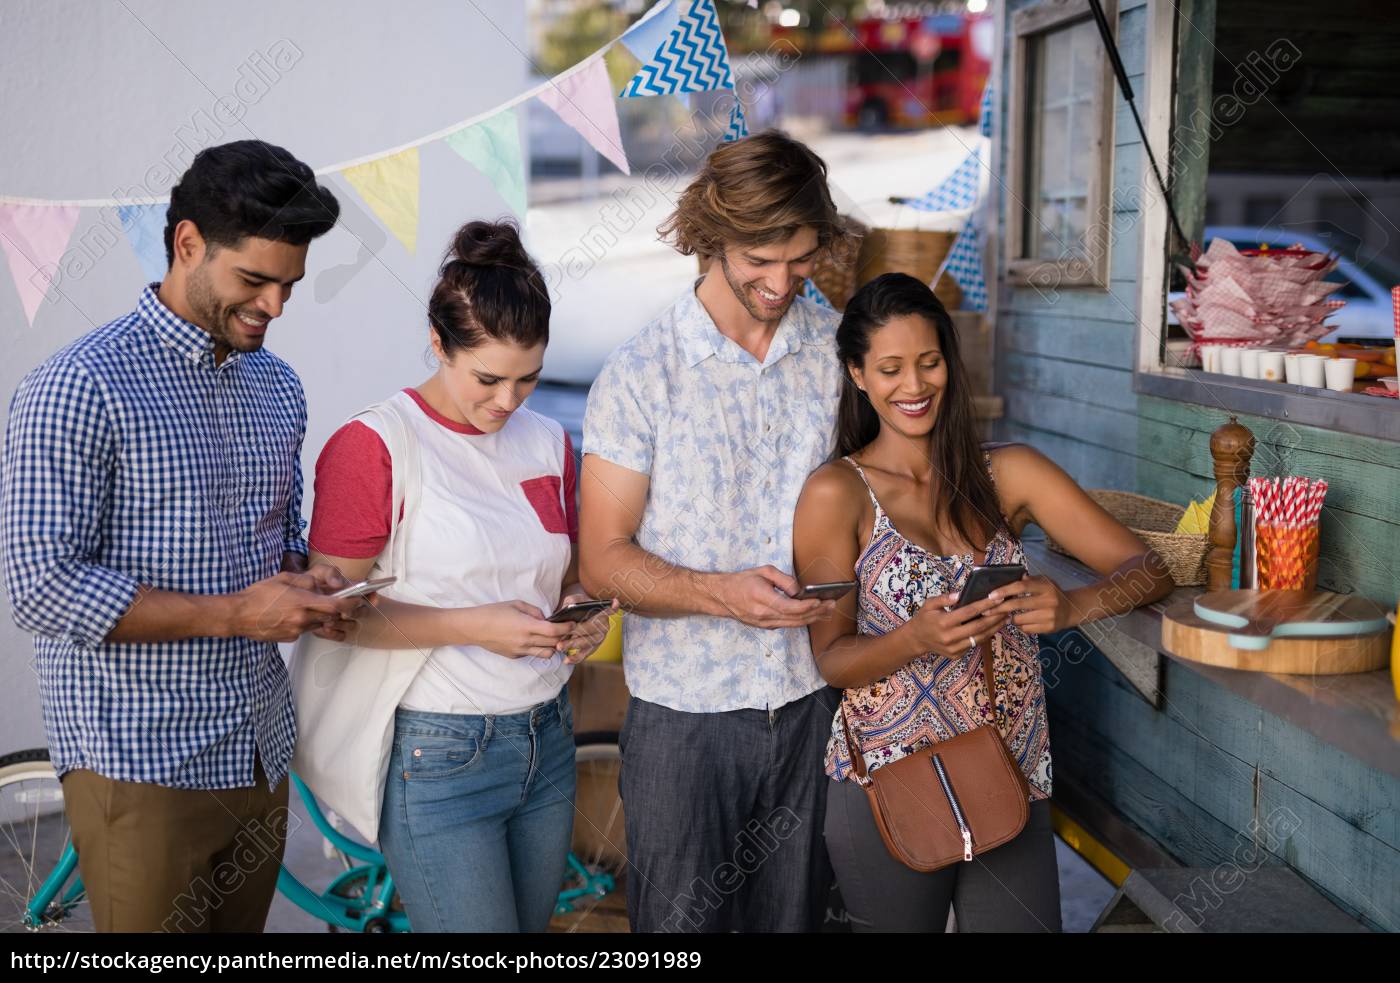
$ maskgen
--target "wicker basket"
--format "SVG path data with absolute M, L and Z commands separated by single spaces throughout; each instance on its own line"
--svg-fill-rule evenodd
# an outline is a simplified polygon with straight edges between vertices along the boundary
M 844 310 L 851 296 L 864 280 L 857 277 L 859 250 L 857 246 L 843 262 L 839 262 L 829 253 L 823 253 L 816 263 L 811 278 L 814 283 L 836 310 Z M 854 218 L 842 215 L 842 221 L 850 232 L 863 242 L 869 234 L 869 228 Z
M 863 284 L 885 272 L 906 272 L 925 283 L 932 283 L 956 238 L 956 233 L 923 230 L 877 228 L 870 231 L 863 240 L 855 269 L 857 283 Z M 961 290 L 951 276 L 944 276 L 933 291 L 948 310 L 957 310 L 961 304 Z
M 1209 536 L 1202 534 L 1177 534 L 1173 531 L 1185 511 L 1184 507 L 1128 492 L 1095 489 L 1087 493 L 1117 520 L 1136 534 L 1165 561 L 1177 586 L 1198 586 L 1206 583 L 1205 558 L 1209 548 Z M 1058 553 L 1069 555 L 1067 551 L 1047 536 L 1047 545 Z

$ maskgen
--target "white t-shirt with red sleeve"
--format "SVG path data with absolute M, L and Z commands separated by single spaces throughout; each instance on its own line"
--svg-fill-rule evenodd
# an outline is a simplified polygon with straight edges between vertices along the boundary
M 408 562 L 412 586 L 443 607 L 468 607 L 521 599 L 548 613 L 557 607 L 577 534 L 576 473 L 570 438 L 558 423 L 521 406 L 496 433 L 486 433 L 439 415 L 411 388 L 393 396 L 412 425 L 419 449 L 422 501 L 405 505 Z M 348 559 L 377 557 L 388 542 L 392 504 L 392 460 L 371 420 L 353 420 L 329 439 L 316 464 L 315 499 L 309 541 L 313 551 Z M 555 698 L 572 671 L 559 654 L 550 659 L 510 659 L 474 645 L 436 647 L 399 705 L 417 711 L 475 715 L 516 713 Z

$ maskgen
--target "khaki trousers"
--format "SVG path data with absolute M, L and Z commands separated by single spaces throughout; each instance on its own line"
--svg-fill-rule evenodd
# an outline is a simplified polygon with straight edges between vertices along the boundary
M 212 790 L 177 789 L 152 784 L 113 780 L 88 770 L 72 770 L 62 777 L 66 812 L 96 928 L 99 932 L 262 932 L 276 887 L 289 822 L 287 778 L 271 792 L 259 761 L 253 787 Z

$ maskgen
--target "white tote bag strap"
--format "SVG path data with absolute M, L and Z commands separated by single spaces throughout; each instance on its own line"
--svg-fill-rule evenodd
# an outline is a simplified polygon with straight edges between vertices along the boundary
M 421 499 L 421 465 L 417 438 L 396 400 L 391 398 L 366 408 L 350 419 L 372 418 L 377 424 L 391 461 L 391 518 L 389 539 L 379 557 L 378 564 L 384 574 L 397 577 L 402 584 L 408 580 L 407 531 L 411 512 L 416 509 Z

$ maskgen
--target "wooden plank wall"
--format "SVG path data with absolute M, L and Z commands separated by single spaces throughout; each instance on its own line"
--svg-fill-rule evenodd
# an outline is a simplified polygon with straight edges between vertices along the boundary
M 1301 874 L 1339 907 L 1377 931 L 1400 932 L 1400 779 L 1377 771 L 1169 659 L 1165 666 L 1163 709 L 1154 711 L 1124 677 L 1076 631 L 1048 639 L 1044 659 L 1054 771 L 1097 794 L 1186 865 L 1220 871 L 1215 880 L 1221 888 L 1239 879 L 1230 864 L 1247 873 L 1256 866 L 1286 864 Z M 1229 890 L 1205 890 L 1215 904 L 1229 904 Z
M 1136 196 L 1113 194 L 1113 236 L 1110 251 L 1109 289 L 1011 289 L 1002 293 L 996 328 L 998 392 L 1006 399 L 1005 417 L 998 431 L 1002 439 L 1030 442 L 1050 454 L 1085 486 L 1134 490 L 1137 482 L 1137 400 L 1132 387 L 1140 244 Z M 1144 93 L 1146 0 L 1122 0 L 1119 5 L 1117 43 L 1135 92 Z M 1141 143 L 1123 100 L 1115 91 L 1114 163 L 1112 169 L 1116 189 L 1142 179 Z M 1013 12 L 1035 4 L 1024 0 L 1012 3 L 1006 19 L 1009 34 Z M 1000 187 L 1013 189 L 1018 184 L 1003 171 Z M 1001 195 L 1001 208 L 1017 207 L 1011 194 Z M 1004 93 L 1000 110 L 1006 115 L 1009 105 Z
M 1055 771 L 1098 794 L 1188 865 L 1210 867 L 1235 862 L 1247 870 L 1251 845 L 1261 846 L 1260 861 L 1290 865 L 1347 911 L 1377 929 L 1400 932 L 1400 784 L 1168 660 L 1164 676 L 1165 706 L 1155 711 L 1078 633 L 1067 633 L 1046 650 L 1046 676 Z M 1208 436 L 1228 415 L 1218 408 L 1137 396 L 1132 387 L 1138 274 L 1142 253 L 1134 196 L 1117 192 L 1144 177 L 1145 160 L 1135 126 L 1118 96 L 1114 140 L 1114 229 L 1109 290 L 1003 290 L 996 326 L 998 392 L 1007 400 L 999 438 L 1032 443 L 1062 465 L 1085 487 L 1125 489 L 1180 503 L 1209 493 L 1212 483 Z M 1242 416 L 1258 440 L 1255 474 L 1299 473 L 1327 479 L 1331 485 L 1322 536 L 1321 585 L 1395 604 L 1400 578 L 1400 445 Z M 1122 0 L 1118 15 L 1118 41 L 1131 82 L 1142 99 L 1146 0 Z M 1010 175 L 1001 173 L 1002 187 L 1016 187 Z M 1012 12 L 1031 3 L 1012 2 Z

